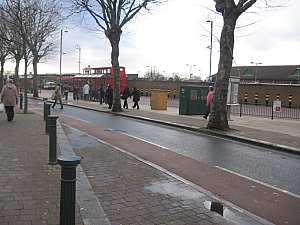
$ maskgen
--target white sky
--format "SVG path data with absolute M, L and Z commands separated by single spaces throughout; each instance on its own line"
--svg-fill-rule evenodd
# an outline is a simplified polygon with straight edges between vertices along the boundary
M 213 34 L 214 38 L 212 52 L 212 74 L 217 72 L 219 57 L 219 39 L 222 26 L 222 18 L 215 15 L 204 7 L 214 8 L 214 1 L 184 0 L 170 0 L 150 14 L 142 15 L 130 22 L 123 32 L 120 44 L 120 54 L 119 61 L 121 66 L 126 66 L 126 73 L 139 73 L 141 77 L 152 67 L 169 77 L 176 71 L 184 78 L 189 78 L 190 67 L 185 64 L 194 65 L 191 73 L 204 79 L 209 75 L 210 50 L 206 47 L 210 46 L 210 23 L 206 22 L 209 15 L 213 22 Z M 272 13 L 261 13 L 261 16 L 254 14 L 244 14 L 238 19 L 237 27 L 256 22 L 256 24 L 237 29 L 235 33 L 234 62 L 232 66 L 247 66 L 253 62 L 262 63 L 262 65 L 300 65 L 300 29 L 299 22 L 300 0 L 291 0 L 291 6 L 279 9 Z M 78 44 L 81 48 L 81 70 L 88 65 L 92 67 L 110 66 L 111 47 L 109 42 L 103 34 L 97 35 L 77 28 L 63 34 L 63 52 L 67 52 L 62 59 L 62 73 L 78 73 L 79 69 L 78 59 L 79 51 L 74 47 Z M 57 49 L 56 57 L 38 65 L 38 73 L 59 73 L 59 49 Z M 15 66 L 7 63 L 5 67 L 5 71 L 13 71 Z M 20 74 L 24 73 L 21 68 Z

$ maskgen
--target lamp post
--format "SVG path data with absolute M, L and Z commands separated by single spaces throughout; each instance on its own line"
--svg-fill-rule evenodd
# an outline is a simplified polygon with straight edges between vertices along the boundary
M 257 81 L 257 66 L 258 64 L 262 64 L 263 63 L 251 62 L 249 63 L 254 64 L 256 65 L 255 72 L 255 84 Z
M 152 67 L 155 68 L 157 67 L 155 66 L 147 66 L 145 67 L 150 67 L 150 76 L 152 79 Z
M 186 66 L 190 66 L 190 79 L 191 81 L 192 71 L 192 67 L 197 65 L 194 65 L 186 64 Z
M 207 19 L 209 20 L 205 21 L 211 24 L 210 39 L 210 65 L 209 76 L 209 80 L 212 80 L 211 73 L 212 56 L 212 40 L 213 26 L 213 21 L 211 19 Z
M 68 32 L 68 30 L 61 29 L 60 45 L 60 83 L 62 83 L 62 71 L 61 73 L 62 67 L 62 59 L 63 51 L 62 49 L 63 45 L 62 41 L 63 43 L 63 31 L 66 32 Z
M 79 75 L 81 73 L 80 70 L 80 66 L 81 60 L 80 62 L 81 56 L 81 47 L 78 45 L 76 45 L 75 48 L 79 50 L 79 62 L 78 60 L 79 68 Z

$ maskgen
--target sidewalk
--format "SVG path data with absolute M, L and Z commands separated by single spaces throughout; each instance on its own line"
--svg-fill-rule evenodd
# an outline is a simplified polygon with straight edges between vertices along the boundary
M 58 154 L 71 154 L 84 155 L 85 161 L 77 168 L 77 191 L 76 224 L 120 224 L 118 220 L 122 218 L 123 224 L 169 224 L 167 218 L 173 218 L 173 224 L 234 224 L 217 214 L 206 209 L 201 202 L 205 200 L 208 204 L 216 200 L 207 196 L 204 190 L 198 189 L 191 184 L 169 175 L 166 171 L 156 168 L 119 151 L 108 145 L 100 143 L 89 137 L 73 131 L 67 127 L 64 127 L 65 133 L 59 123 L 58 128 Z M 5 225 L 28 224 L 59 224 L 60 165 L 48 165 L 48 135 L 44 134 L 44 123 L 41 115 L 35 114 L 23 115 L 17 106 L 15 120 L 7 123 L 5 114 L 0 114 L 0 125 L 1 146 L 0 157 L 1 161 L 0 172 L 0 223 Z M 282 150 L 299 151 L 299 121 L 279 120 L 273 120 L 264 118 L 242 117 L 233 117 L 229 124 L 235 131 L 228 133 L 233 138 L 242 138 L 243 140 L 264 143 Z M 155 111 L 151 110 L 147 99 L 142 98 L 139 110 L 127 109 L 121 115 L 172 124 L 176 126 L 183 126 L 198 130 L 200 126 L 205 128 L 207 121 L 200 116 L 186 116 L 178 115 L 178 109 L 172 108 L 165 111 Z M 268 222 L 247 212 L 235 210 L 233 214 L 245 224 L 269 224 Z M 107 105 L 101 105 L 97 102 L 87 102 L 70 100 L 65 104 L 109 112 Z M 89 144 L 85 146 L 71 145 L 80 139 Z M 164 181 L 163 189 L 154 182 L 156 180 Z M 102 207 L 110 208 L 109 212 L 109 221 Z M 151 193 L 157 192 L 157 196 L 149 193 L 144 187 L 151 187 Z M 99 203 L 97 199 L 100 195 L 107 200 Z M 95 159 L 95 154 L 100 151 L 102 157 Z M 51 92 L 39 96 L 50 98 Z M 117 199 L 116 194 L 122 195 L 123 200 Z M 131 212 L 137 212 L 142 213 L 137 215 Z M 90 187 L 95 185 L 95 191 Z M 118 212 L 113 217 L 112 212 Z M 39 113 L 38 109 L 31 109 Z M 256 129 L 258 127 L 263 130 Z

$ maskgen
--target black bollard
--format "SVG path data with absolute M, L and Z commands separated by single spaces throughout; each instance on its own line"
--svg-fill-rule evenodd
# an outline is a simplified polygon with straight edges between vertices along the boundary
M 20 96 L 20 109 L 23 109 L 23 93 L 21 91 Z
M 56 123 L 58 116 L 50 115 L 48 116 L 49 124 L 49 160 L 48 164 L 52 164 L 53 165 L 57 164 L 56 158 L 57 158 L 57 129 Z
M 76 191 L 76 169 L 77 165 L 81 163 L 81 158 L 77 156 L 61 156 L 57 158 L 57 162 L 61 165 L 62 169 L 61 172 L 61 185 L 60 208 L 60 225 L 75 225 L 75 213 Z
M 50 103 L 46 103 L 44 112 L 46 115 L 45 131 L 45 134 L 49 134 L 49 120 L 48 116 L 50 115 L 50 108 L 51 104 Z
M 45 107 L 46 107 L 47 102 L 48 98 L 43 98 L 44 102 L 44 116 L 43 120 L 46 121 Z

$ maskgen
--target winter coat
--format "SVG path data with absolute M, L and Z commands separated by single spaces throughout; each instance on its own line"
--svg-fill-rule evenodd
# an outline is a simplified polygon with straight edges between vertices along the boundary
M 133 95 L 133 102 L 137 102 L 140 101 L 140 93 L 135 87 L 131 94 L 132 97 Z
M 110 85 L 106 91 L 106 97 L 109 101 L 109 99 L 112 100 L 113 98 L 113 87 L 112 89 Z
M 4 106 L 16 106 L 18 103 L 18 93 L 17 89 L 15 85 L 11 83 L 7 83 L 2 89 L 1 94 L 1 101 L 3 102 Z
M 88 84 L 85 84 L 85 85 L 82 90 L 86 96 L 87 94 L 88 96 L 90 89 L 90 88 Z
M 130 97 L 130 92 L 128 87 L 126 86 L 122 94 L 123 98 L 124 99 Z
M 54 92 L 56 96 L 55 98 L 58 100 L 62 99 L 62 97 L 61 86 L 59 85 L 57 85 Z

